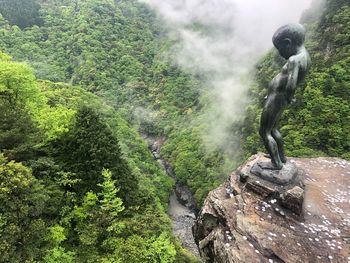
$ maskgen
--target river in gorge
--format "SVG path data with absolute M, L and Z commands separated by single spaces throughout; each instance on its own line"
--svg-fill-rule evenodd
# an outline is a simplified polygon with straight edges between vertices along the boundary
M 194 255 L 199 258 L 199 253 L 192 234 L 192 226 L 196 218 L 195 214 L 196 206 L 193 195 L 187 187 L 180 184 L 176 183 L 174 190 L 169 199 L 168 213 L 172 221 L 173 233 L 181 242 L 183 247 L 190 251 Z M 161 165 L 168 176 L 170 176 L 176 180 L 170 164 L 160 156 L 160 150 L 166 138 L 152 138 L 144 136 L 144 138 L 148 144 L 151 151 L 154 157 Z

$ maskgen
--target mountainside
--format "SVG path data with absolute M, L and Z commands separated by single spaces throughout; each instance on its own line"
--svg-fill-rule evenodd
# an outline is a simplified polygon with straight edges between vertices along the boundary
M 175 181 L 190 188 L 199 208 L 209 192 L 223 182 L 229 172 L 247 157 L 263 149 L 258 133 L 259 119 L 267 84 L 278 71 L 283 63 L 273 50 L 257 63 L 255 84 L 250 89 L 251 102 L 240 122 L 232 123 L 232 137 L 240 137 L 240 147 L 234 154 L 218 149 L 207 149 L 202 139 L 202 132 L 207 126 L 204 110 L 210 103 L 210 94 L 205 92 L 206 76 L 187 72 L 174 63 L 171 48 L 176 40 L 167 36 L 167 27 L 144 2 L 132 0 L 0 0 L 0 149 L 1 169 L 0 198 L 3 204 L 0 210 L 0 262 L 199 262 L 185 250 L 171 233 L 171 222 L 167 213 L 168 203 Z M 335 156 L 350 160 L 350 8 L 348 0 L 328 0 L 323 15 L 306 12 L 302 17 L 308 29 L 307 47 L 312 57 L 313 67 L 304 84 L 298 89 L 295 100 L 281 123 L 288 156 Z M 162 167 L 154 158 L 142 137 L 166 138 L 160 154 L 171 164 L 175 179 L 167 176 Z
M 168 139 L 162 154 L 170 160 L 180 181 L 190 186 L 195 194 L 197 201 L 203 200 L 208 191 L 219 184 L 228 170 L 222 171 L 223 154 L 219 152 L 207 153 L 201 141 L 201 130 L 204 123 L 196 120 L 201 107 L 199 102 L 202 80 L 184 72 L 164 57 L 164 53 L 172 43 L 166 36 L 166 30 L 147 7 L 137 1 L 50 1 L 36 1 L 41 4 L 40 14 L 44 25 L 27 27 L 22 30 L 12 23 L 2 22 L 0 48 L 13 56 L 15 60 L 26 61 L 33 67 L 37 78 L 53 81 L 66 82 L 77 85 L 102 97 L 104 101 L 117 110 L 123 118 L 136 127 L 141 133 L 153 136 L 166 135 Z
M 102 102 L 100 98 L 80 88 L 61 83 L 35 80 L 32 70 L 25 64 L 14 62 L 7 56 L 1 53 L 0 66 L 1 108 L 1 134 L 0 138 L 2 167 L 0 171 L 1 181 L 0 189 L 1 209 L 1 249 L 0 262 L 89 262 L 93 260 L 100 262 L 124 262 L 127 258 L 135 262 L 196 262 L 196 260 L 180 247 L 179 243 L 172 237 L 170 220 L 166 213 L 168 200 L 173 184 L 172 180 L 164 174 L 159 164 L 155 162 L 145 143 L 137 133 L 113 109 Z

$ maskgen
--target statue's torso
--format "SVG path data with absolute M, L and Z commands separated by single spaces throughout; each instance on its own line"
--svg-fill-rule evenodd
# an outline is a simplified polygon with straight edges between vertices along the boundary
M 288 69 L 290 66 L 289 64 L 291 59 L 295 60 L 294 65 L 296 67 L 298 67 L 298 79 L 297 83 L 301 82 L 304 78 L 310 66 L 310 59 L 309 55 L 307 51 L 301 53 L 290 58 L 286 64 L 283 67 L 280 73 L 274 77 L 272 81 L 270 82 L 268 92 L 268 97 L 274 96 L 273 97 L 285 96 L 288 80 L 289 74 Z

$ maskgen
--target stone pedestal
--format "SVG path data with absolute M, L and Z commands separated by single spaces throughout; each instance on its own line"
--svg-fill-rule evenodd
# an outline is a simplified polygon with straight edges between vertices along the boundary
M 305 186 L 303 181 L 304 179 L 304 171 L 296 166 L 293 162 L 289 161 L 285 164 L 281 170 L 271 170 L 262 168 L 263 164 L 270 160 L 262 155 L 259 155 L 259 158 L 254 158 L 253 161 L 249 161 L 238 171 L 240 182 L 245 185 L 246 188 L 255 193 L 260 195 L 264 199 L 276 199 L 276 202 L 295 213 L 299 215 L 302 213 L 302 208 L 304 197 L 304 190 Z
M 250 171 L 250 173 L 261 178 L 274 184 L 281 185 L 293 184 L 297 178 L 298 173 L 298 169 L 295 164 L 294 164 L 289 161 L 283 166 L 282 170 L 278 170 L 264 169 L 262 165 L 263 164 L 267 162 L 256 162 L 253 166 Z

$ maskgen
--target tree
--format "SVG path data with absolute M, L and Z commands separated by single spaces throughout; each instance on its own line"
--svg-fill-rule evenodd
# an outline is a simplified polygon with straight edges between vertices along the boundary
M 108 170 L 105 169 L 101 172 L 104 179 L 102 184 L 98 185 L 103 189 L 99 194 L 101 199 L 100 201 L 101 211 L 104 215 L 104 219 L 105 223 L 102 225 L 105 225 L 107 231 L 113 234 L 117 234 L 120 233 L 123 227 L 120 222 L 120 213 L 125 209 L 121 199 L 117 197 L 117 193 L 119 192 L 119 188 L 116 187 L 116 181 L 112 180 L 112 173 Z
M 9 159 L 15 159 L 20 161 L 27 160 L 32 154 L 32 150 L 33 146 L 37 143 L 40 138 L 39 130 L 35 126 L 28 112 L 21 108 L 16 105 L 12 105 L 8 100 L 3 98 L 0 95 L 0 120 L 1 118 L 0 127 L 0 149 L 4 151 L 4 152 Z
M 38 25 L 43 24 L 39 14 L 40 5 L 34 0 L 0 0 L 0 12 L 11 24 L 19 26 L 21 28 L 29 27 L 33 25 Z
M 63 136 L 62 140 L 57 143 L 58 153 L 59 157 L 62 161 L 62 165 L 67 171 L 76 173 L 77 177 L 81 180 L 76 186 L 76 191 L 84 195 L 88 191 L 99 192 L 99 185 L 104 180 L 100 173 L 104 168 L 110 170 L 112 174 L 112 179 L 117 181 L 120 189 L 118 194 L 128 205 L 132 202 L 131 198 L 138 188 L 138 183 L 137 179 L 130 170 L 126 162 L 123 158 L 120 150 L 117 138 L 113 136 L 112 132 L 106 123 L 102 121 L 100 115 L 93 109 L 86 106 L 82 106 L 77 113 L 74 127 L 68 133 Z
M 72 252 L 66 252 L 64 248 L 60 246 L 63 241 L 66 240 L 65 230 L 62 226 L 58 225 L 54 225 L 56 226 L 49 227 L 49 232 L 46 239 L 53 245 L 53 248 L 49 249 L 46 254 L 44 258 L 44 262 L 47 263 L 60 263 L 62 262 L 67 263 L 71 263 L 76 262 L 75 259 L 75 254 Z
M 8 56 L 0 52 L 0 119 L 2 120 L 0 123 L 0 149 L 5 150 L 5 153 L 12 159 L 22 160 L 27 158 L 28 153 L 33 146 L 39 141 L 41 136 L 34 122 L 39 119 L 41 109 L 45 104 L 45 99 L 36 85 L 35 78 L 31 70 L 26 64 L 22 63 L 12 62 Z
M 141 263 L 145 262 L 154 263 L 171 263 L 175 261 L 176 256 L 176 252 L 174 244 L 170 240 L 168 236 L 164 232 L 160 236 L 156 237 L 148 238 L 144 238 L 140 236 L 134 235 L 130 237 L 125 240 L 121 239 L 117 240 L 120 242 L 115 242 L 115 249 L 112 255 L 111 254 L 105 262 L 111 263 L 114 262 L 126 262 Z
M 0 200 L 1 204 L 0 209 L 0 262 L 21 262 L 30 261 L 34 259 L 39 259 L 43 253 L 45 244 L 44 239 L 46 232 L 46 225 L 44 221 L 41 217 L 45 209 L 45 205 L 48 197 L 41 183 L 32 176 L 31 170 L 20 163 L 9 161 L 0 153 Z
M 75 240 L 74 243 L 77 248 L 77 256 L 85 261 L 99 258 L 100 254 L 104 254 L 107 250 L 111 252 L 110 244 L 116 241 L 124 228 L 124 224 L 122 223 L 121 212 L 125 209 L 121 198 L 116 196 L 119 190 L 116 186 L 116 182 L 112 178 L 112 173 L 108 170 L 103 170 L 102 174 L 103 178 L 103 182 L 98 185 L 100 188 L 100 192 L 96 194 L 91 191 L 87 192 L 84 197 L 81 204 L 75 206 L 70 216 L 70 224 L 73 228 L 70 235 L 70 240 Z M 59 249 L 58 244 L 66 239 L 59 227 L 57 227 L 51 232 L 55 235 L 51 235 L 53 240 L 58 240 L 55 248 Z

